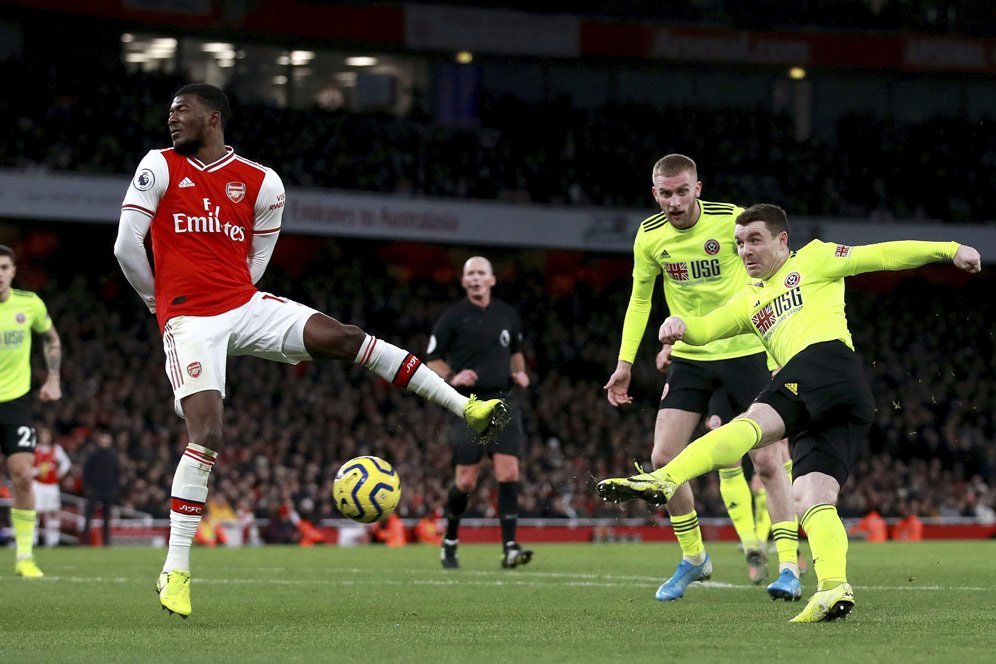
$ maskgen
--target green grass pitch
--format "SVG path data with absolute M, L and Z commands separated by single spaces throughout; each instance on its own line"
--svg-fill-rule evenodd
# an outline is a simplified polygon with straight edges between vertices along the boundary
M 316 662 L 738 662 L 958 662 L 993 661 L 996 644 L 996 544 L 989 542 L 928 542 L 915 544 L 851 544 L 849 576 L 856 593 L 856 611 L 844 621 L 811 626 L 787 623 L 803 603 L 772 602 L 763 590 L 747 584 L 744 561 L 732 544 L 710 544 L 716 572 L 710 584 L 693 586 L 682 600 L 665 604 L 653 601 L 653 592 L 673 568 L 679 552 L 675 544 L 557 544 L 536 546 L 533 564 L 514 570 L 500 570 L 498 545 L 464 545 L 460 550 L 462 570 L 442 571 L 436 549 L 427 547 L 196 549 L 193 553 L 193 615 L 186 621 L 161 611 L 152 587 L 165 553 L 150 548 L 60 549 L 37 552 L 46 579 L 28 580 L 13 577 L 13 551 L 7 548 L 0 576 L 0 662 Z M 804 599 L 812 593 L 815 582 L 812 573 L 804 578 Z

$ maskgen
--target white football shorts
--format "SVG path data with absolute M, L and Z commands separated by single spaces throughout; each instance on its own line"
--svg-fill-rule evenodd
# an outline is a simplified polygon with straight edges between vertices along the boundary
M 258 291 L 246 304 L 224 313 L 213 316 L 176 316 L 167 322 L 163 331 L 163 341 L 166 358 L 166 372 L 174 392 L 175 410 L 182 417 L 180 401 L 185 397 L 198 392 L 216 390 L 224 397 L 226 393 L 225 386 L 227 357 L 246 355 L 292 364 L 312 359 L 305 348 L 303 335 L 306 322 L 318 311 L 289 299 Z
M 38 512 L 55 512 L 61 510 L 60 486 L 57 484 L 51 484 L 34 481 L 35 509 Z

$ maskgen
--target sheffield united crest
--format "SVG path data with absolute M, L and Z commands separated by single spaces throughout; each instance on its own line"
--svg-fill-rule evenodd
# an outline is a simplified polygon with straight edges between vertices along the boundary
M 785 279 L 784 284 L 786 288 L 792 288 L 798 285 L 801 280 L 801 275 L 797 272 L 791 272 Z
M 226 186 L 226 193 L 229 199 L 234 203 L 239 203 L 245 197 L 246 191 L 246 185 L 242 182 L 229 182 Z
M 704 248 L 705 252 L 709 255 L 714 255 L 718 253 L 720 249 L 720 243 L 714 239 L 710 239 L 705 243 Z

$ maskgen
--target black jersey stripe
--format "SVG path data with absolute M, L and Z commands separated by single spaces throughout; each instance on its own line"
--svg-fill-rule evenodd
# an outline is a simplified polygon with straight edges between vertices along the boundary
M 641 224 L 646 230 L 650 226 L 655 226 L 662 221 L 666 222 L 666 214 L 662 212 L 652 216 L 644 220 Z
M 649 232 L 665 226 L 668 224 L 666 219 L 651 225 L 647 225 L 643 227 L 644 232 Z
M 733 209 L 736 205 L 729 203 L 711 202 L 701 201 L 700 199 L 699 203 L 704 207 L 723 207 Z

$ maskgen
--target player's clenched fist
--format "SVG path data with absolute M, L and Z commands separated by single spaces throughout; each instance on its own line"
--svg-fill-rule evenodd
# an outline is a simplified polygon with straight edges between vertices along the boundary
M 979 252 L 972 247 L 966 245 L 962 245 L 958 247 L 953 259 L 955 266 L 970 273 L 978 273 L 981 269 L 981 258 Z
M 659 332 L 659 340 L 665 344 L 672 344 L 682 338 L 686 330 L 686 326 L 684 322 L 681 318 L 674 316 L 669 316 L 661 326 Z

